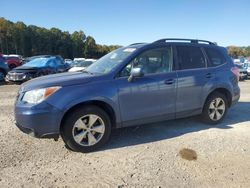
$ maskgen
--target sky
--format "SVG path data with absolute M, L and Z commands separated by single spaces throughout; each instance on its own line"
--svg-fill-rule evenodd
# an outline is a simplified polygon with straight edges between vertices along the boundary
M 3 17 L 13 22 L 21 21 L 28 25 L 34 25 L 47 28 L 55 27 L 71 33 L 75 31 L 83 30 L 86 35 L 93 36 L 98 44 L 105 44 L 109 45 L 114 44 L 123 45 L 127 45 L 138 42 L 152 42 L 158 39 L 165 38 L 190 38 L 210 40 L 217 43 L 222 46 L 234 45 L 239 46 L 250 46 L 250 0 L 0 0 L 0 17 Z

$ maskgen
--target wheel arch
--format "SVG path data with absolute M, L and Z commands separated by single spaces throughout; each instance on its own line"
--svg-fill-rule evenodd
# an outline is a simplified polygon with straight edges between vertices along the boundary
M 112 106 L 109 104 L 103 101 L 97 100 L 90 100 L 92 101 L 87 101 L 79 103 L 73 106 L 68 109 L 67 110 L 64 114 L 60 123 L 60 131 L 61 133 L 62 126 L 65 121 L 67 116 L 74 111 L 79 108 L 83 108 L 85 106 L 89 105 L 93 105 L 98 107 L 104 110 L 109 115 L 111 122 L 112 129 L 116 127 L 116 115 L 114 110 Z
M 226 88 L 220 87 L 221 88 L 216 88 L 209 93 L 204 101 L 203 107 L 204 109 L 204 105 L 208 98 L 213 94 L 217 92 L 222 94 L 226 96 L 224 97 L 226 97 L 228 102 L 228 106 L 229 108 L 232 104 L 232 95 L 230 91 Z

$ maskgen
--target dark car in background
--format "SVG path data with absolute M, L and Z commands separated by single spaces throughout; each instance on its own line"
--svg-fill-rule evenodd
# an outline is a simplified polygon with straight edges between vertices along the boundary
M 44 57 L 36 58 L 28 62 L 23 65 L 12 70 L 7 74 L 6 79 L 7 81 L 12 82 L 22 82 L 38 77 L 45 75 L 58 73 L 67 71 L 70 67 L 68 65 L 64 63 L 63 59 L 57 56 L 51 56 L 47 57 Z
M 0 81 L 3 81 L 6 75 L 9 70 L 9 68 L 6 61 L 4 57 L 0 54 Z

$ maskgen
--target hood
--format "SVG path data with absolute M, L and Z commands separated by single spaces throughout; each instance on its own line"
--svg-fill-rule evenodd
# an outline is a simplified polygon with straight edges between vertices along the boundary
M 61 86 L 74 85 L 83 84 L 91 81 L 98 77 L 100 77 L 100 75 L 93 75 L 88 73 L 76 72 L 68 72 L 64 73 L 60 73 L 46 76 L 39 77 L 31 80 L 22 84 L 21 90 L 24 92 L 30 90 L 41 88 L 49 87 L 54 86 Z
M 32 67 L 24 66 L 20 66 L 18 67 L 17 67 L 11 70 L 10 73 L 14 73 L 15 72 L 20 73 L 31 72 L 35 72 L 43 68 L 46 68 L 44 67 L 38 67 L 40 68 L 36 67 Z

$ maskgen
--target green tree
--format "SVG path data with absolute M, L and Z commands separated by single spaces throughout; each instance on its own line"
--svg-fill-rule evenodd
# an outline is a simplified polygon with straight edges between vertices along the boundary
M 97 57 L 98 53 L 97 55 L 97 46 L 94 38 L 90 36 L 89 35 L 86 39 L 84 50 L 84 54 L 86 58 L 90 58 Z
M 48 29 L 31 25 L 27 26 L 22 22 L 18 22 L 14 23 L 7 20 L 3 18 L 0 18 L 0 52 L 7 54 L 14 53 L 22 55 L 25 57 L 28 56 L 47 54 L 56 55 L 60 55 L 65 58 L 84 57 L 98 58 L 119 47 L 115 45 L 109 46 L 96 44 L 95 39 L 90 36 L 86 36 L 83 31 L 76 31 L 71 34 L 69 32 L 63 31 L 57 28 Z

